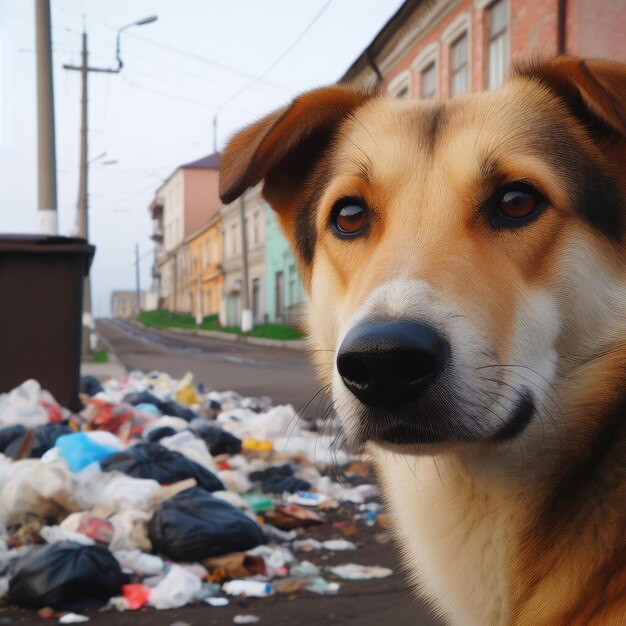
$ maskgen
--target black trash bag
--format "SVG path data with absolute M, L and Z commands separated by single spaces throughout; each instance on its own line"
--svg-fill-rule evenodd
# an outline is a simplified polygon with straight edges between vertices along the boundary
M 118 562 L 109 550 L 100 546 L 87 546 L 69 541 L 61 541 L 49 545 L 33 547 L 26 555 L 18 559 L 14 564 L 13 575 L 10 579 L 7 599 L 9 603 L 32 608 L 50 607 L 60 611 L 82 611 L 89 608 L 98 608 L 106 604 L 110 598 L 121 594 L 121 586 L 127 582 Z
M 230 454 L 232 455 L 241 453 L 242 441 L 240 439 L 216 425 L 207 423 L 206 421 L 197 419 L 193 421 L 190 426 L 195 435 L 204 441 L 212 456 L 217 456 L 223 454 Z
M 6 447 L 4 451 L 5 455 L 11 458 L 40 458 L 55 445 L 57 438 L 63 435 L 70 434 L 75 432 L 67 424 L 59 422 L 60 423 L 49 423 L 38 427 L 29 433 L 25 431 L 18 437 L 12 440 Z
M 261 485 L 261 489 L 263 493 L 281 494 L 286 492 L 292 494 L 298 491 L 309 491 L 311 488 L 311 484 L 307 481 L 291 476 L 286 477 L 276 476 L 271 476 L 262 481 Z
M 0 453 L 4 453 L 9 444 L 16 439 L 24 436 L 26 432 L 26 428 L 21 425 L 13 425 L 0 429 Z
M 152 442 L 157 442 L 166 437 L 170 437 L 178 433 L 174 428 L 166 426 L 162 426 L 150 431 L 149 432 L 146 437 L 147 441 Z
M 293 467 L 289 464 L 282 464 L 284 465 L 271 466 L 263 470 L 260 470 L 250 473 L 249 479 L 254 482 L 260 482 L 262 492 L 267 493 L 280 494 L 285 492 L 294 493 L 297 491 L 309 491 L 312 485 L 307 481 L 293 477 Z
M 122 401 L 127 404 L 131 405 L 136 406 L 140 404 L 151 404 L 157 407 L 162 402 L 159 398 L 153 394 L 147 391 L 140 392 L 132 392 L 125 395 Z
M 267 479 L 277 477 L 289 477 L 293 476 L 293 467 L 289 464 L 284 464 L 282 465 L 277 465 L 271 466 L 263 470 L 254 471 L 249 474 L 249 479 L 254 482 L 261 482 Z
M 104 391 L 104 390 L 98 379 L 92 376 L 81 376 L 79 388 L 80 392 L 88 395 L 91 397 L 95 396 L 96 394 Z
M 214 474 L 202 466 L 192 461 L 179 452 L 170 450 L 157 443 L 148 442 L 135 445 L 124 451 L 106 458 L 101 463 L 102 471 L 119 471 L 133 477 L 153 479 L 162 484 L 170 484 L 190 478 L 194 478 L 199 486 L 208 491 L 224 490 L 224 486 Z
M 123 397 L 123 402 L 135 406 L 145 403 L 155 405 L 163 415 L 174 416 L 190 421 L 198 416 L 190 409 L 184 407 L 171 400 L 163 401 L 153 394 L 147 391 L 141 392 L 132 392 Z
M 171 400 L 161 402 L 158 406 L 159 409 L 163 415 L 179 417 L 187 421 L 190 421 L 198 416 L 196 413 L 190 409 L 182 406 Z
M 196 487 L 184 491 L 163 502 L 155 512 L 148 526 L 148 532 L 154 551 L 176 562 L 193 562 L 233 552 L 243 552 L 266 542 L 260 527 L 242 512 L 230 504 L 213 496 L 203 489 Z

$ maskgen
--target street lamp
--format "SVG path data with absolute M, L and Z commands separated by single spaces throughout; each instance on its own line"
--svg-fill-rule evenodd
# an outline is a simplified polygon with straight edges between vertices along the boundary
M 141 26 L 155 22 L 158 18 L 155 14 L 138 20 L 124 26 L 118 30 L 116 38 L 116 58 L 118 65 L 117 72 L 121 71 L 123 66 L 123 62 L 120 55 L 120 41 L 121 33 L 125 30 L 134 26 Z
M 94 157 L 88 161 L 88 165 L 95 162 L 100 161 L 99 165 L 107 166 L 112 165 L 114 165 L 118 163 L 118 159 L 111 159 L 103 161 L 100 159 L 102 159 L 107 155 L 106 150 L 95 157 Z

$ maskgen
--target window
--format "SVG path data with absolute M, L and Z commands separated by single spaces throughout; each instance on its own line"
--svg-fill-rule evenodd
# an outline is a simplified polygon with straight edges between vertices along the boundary
M 204 268 L 208 267 L 209 266 L 211 262 L 210 251 L 210 243 L 207 239 L 204 244 L 203 253 L 203 264 Z
M 468 38 L 467 33 L 463 33 L 450 47 L 450 74 L 451 78 L 450 89 L 450 95 L 453 96 L 467 92 L 469 83 L 468 79 L 469 75 L 468 52 Z
M 499 0 L 489 7 L 487 15 L 488 25 L 488 54 L 487 77 L 487 88 L 490 90 L 497 89 L 503 84 L 508 63 L 507 9 L 507 5 L 506 0 Z
M 436 66 L 435 62 L 432 62 L 420 73 L 420 97 L 423 99 L 431 99 L 436 97 L 437 86 L 436 81 Z
M 237 225 L 233 223 L 231 234 L 232 232 L 231 247 L 231 253 L 234 255 L 238 254 L 237 253 Z

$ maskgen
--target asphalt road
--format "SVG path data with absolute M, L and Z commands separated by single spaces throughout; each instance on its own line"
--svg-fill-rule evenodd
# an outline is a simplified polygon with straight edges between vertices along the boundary
M 171 331 L 147 329 L 122 320 L 99 320 L 97 329 L 111 344 L 117 356 L 128 370 L 138 369 L 143 371 L 160 370 L 178 378 L 191 371 L 196 382 L 205 384 L 208 388 L 222 391 L 231 389 L 248 396 L 270 396 L 275 404 L 291 403 L 296 410 L 313 398 L 319 388 L 312 369 L 304 352 L 293 350 L 262 347 L 240 342 L 183 334 Z M 309 407 L 309 412 L 317 409 L 317 399 Z
M 260 625 L 282 626 L 324 624 L 331 626 L 436 626 L 440 623 L 429 616 L 429 612 L 411 596 L 400 573 L 395 547 L 378 527 L 368 528 L 361 525 L 358 536 L 350 538 L 359 544 L 358 551 L 321 557 L 329 561 L 315 563 L 320 566 L 350 562 L 388 567 L 394 570 L 394 575 L 386 579 L 360 582 L 345 582 L 337 596 L 323 596 L 302 592 L 294 596 L 278 595 L 267 599 L 233 602 L 223 610 L 195 604 L 173 612 L 148 609 L 135 613 L 92 613 L 90 623 L 125 626 L 168 626 L 179 623 L 191 626 L 220 625 L 232 624 L 236 614 L 254 614 L 260 617 Z M 307 404 L 319 388 L 305 353 L 291 350 L 261 347 L 225 340 L 187 335 L 169 331 L 149 330 L 118 320 L 106 320 L 98 322 L 98 330 L 111 344 L 118 358 L 128 370 L 161 370 L 177 378 L 191 370 L 196 381 L 218 390 L 233 389 L 245 395 L 269 395 L 275 404 L 290 403 L 297 408 Z M 8 624 L 46 624 L 51 622 L 38 619 L 32 612 L 12 612 L 7 616 Z M 311 531 L 310 535 L 319 539 L 336 538 L 327 524 Z M 318 400 L 310 403 L 307 410 L 310 418 L 317 412 Z M 312 553 L 310 558 L 315 562 L 320 558 Z

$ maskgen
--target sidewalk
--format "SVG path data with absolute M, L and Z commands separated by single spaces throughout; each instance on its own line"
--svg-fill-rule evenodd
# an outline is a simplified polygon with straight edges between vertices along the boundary
M 194 329 L 187 329 L 172 327 L 157 329 L 134 320 L 128 320 L 129 322 L 147 330 L 165 330 L 185 335 L 193 335 L 249 344 L 266 347 L 271 347 L 301 351 L 305 351 L 309 349 L 308 341 L 304 340 L 278 340 L 265 338 L 245 336 L 233 333 L 225 332 Z
M 107 348 L 108 360 L 106 363 L 96 363 L 89 361 L 81 361 L 81 376 L 92 376 L 101 381 L 107 380 L 111 378 L 121 379 L 125 377 L 128 373 L 125 367 L 116 355 L 112 346 L 109 341 L 102 336 L 101 333 L 97 333 L 99 342 Z
M 108 355 L 109 359 L 107 363 L 81 362 L 81 376 L 92 376 L 102 381 L 112 378 L 122 379 L 127 375 L 127 370 L 115 355 L 110 350 Z

